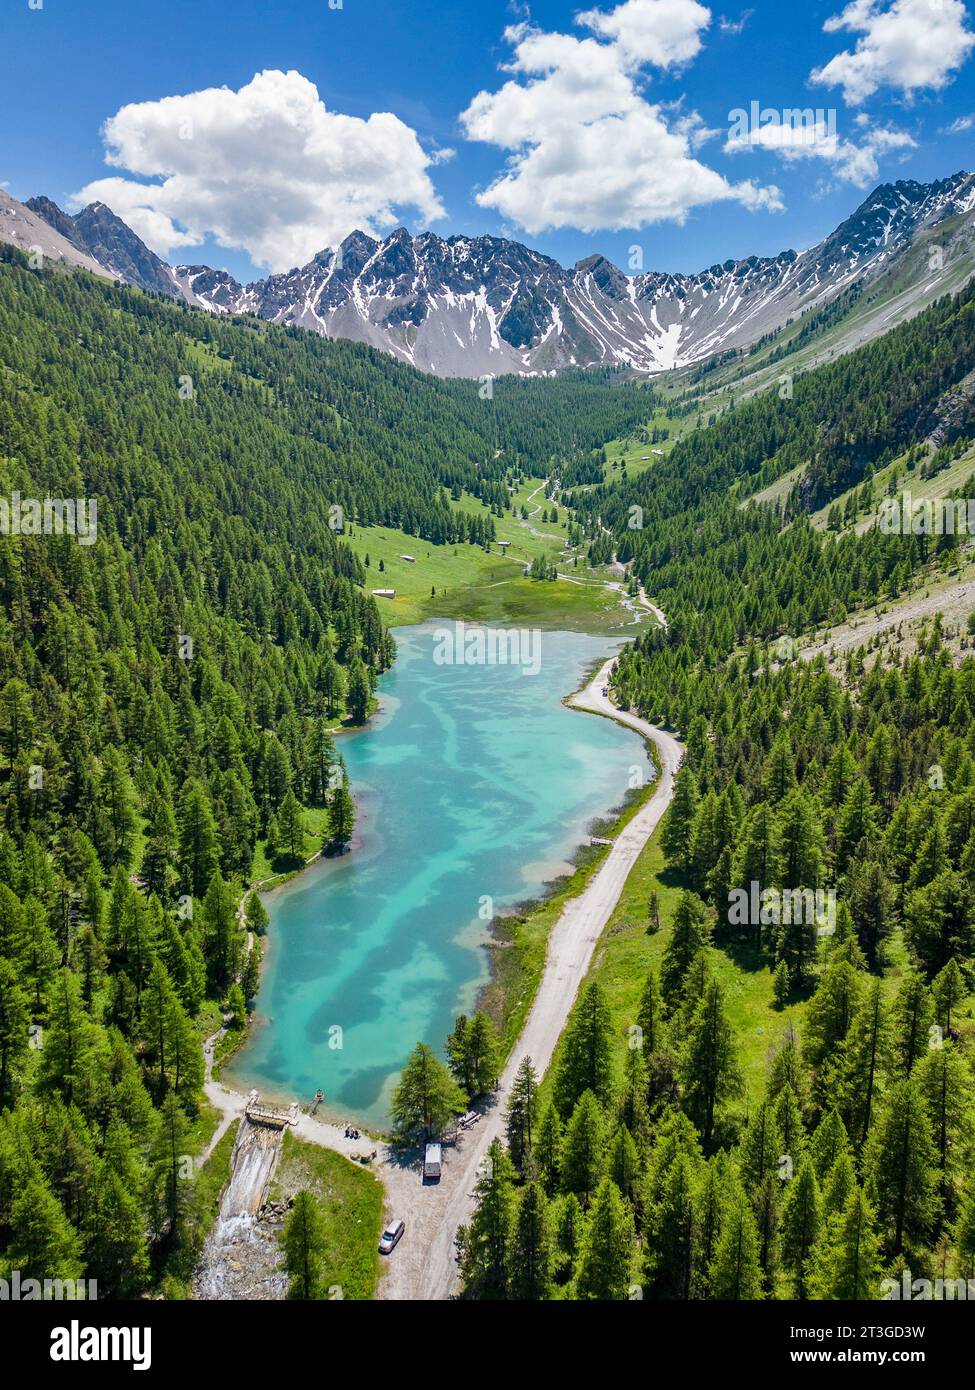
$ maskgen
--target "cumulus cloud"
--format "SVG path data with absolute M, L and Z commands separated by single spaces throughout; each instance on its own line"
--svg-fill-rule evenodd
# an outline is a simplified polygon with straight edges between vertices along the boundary
M 270 70 L 258 74 L 237 91 L 218 87 L 123 107 L 103 127 L 107 164 L 140 177 L 112 177 L 94 181 L 74 195 L 74 202 L 103 201 L 163 257 L 212 235 L 221 246 L 246 249 L 254 261 L 275 270 L 289 269 L 358 228 L 374 233 L 389 229 L 397 220 L 395 209 L 411 206 L 427 222 L 445 215 L 428 170 L 448 153 L 431 154 L 423 149 L 414 130 L 390 113 L 374 113 L 367 120 L 328 111 L 314 84 L 299 73 Z
M 888 127 L 872 126 L 865 120 L 857 122 L 865 132 L 859 141 L 842 138 L 838 135 L 834 123 L 821 112 L 810 112 L 811 121 L 778 121 L 753 127 L 746 132 L 730 134 L 724 146 L 726 154 L 735 154 L 756 150 L 772 151 L 787 163 L 808 159 L 819 159 L 829 164 L 837 178 L 863 188 L 877 179 L 882 155 L 916 148 L 916 141 L 908 132 Z
M 695 0 L 627 0 L 608 13 L 596 9 L 577 15 L 577 22 L 603 38 L 613 41 L 620 56 L 634 64 L 651 64 L 664 69 L 689 62 L 701 49 L 700 33 L 710 24 L 710 11 Z
M 710 12 L 694 0 L 630 0 L 611 11 L 586 11 L 578 19 L 596 38 L 546 32 L 522 23 L 504 32 L 514 54 L 505 69 L 513 75 L 496 92 L 480 91 L 459 118 L 468 139 L 491 143 L 509 152 L 508 166 L 476 199 L 481 206 L 493 208 L 532 234 L 570 226 L 586 232 L 632 228 L 663 220 L 682 222 L 693 207 L 732 199 L 749 208 L 780 208 L 778 189 L 746 183 L 733 184 L 693 156 L 705 129 L 697 116 L 685 114 L 670 123 L 665 107 L 647 101 L 642 93 L 643 67 L 669 68 L 690 60 L 700 49 L 700 34 L 710 20 Z
M 832 17 L 823 25 L 826 32 L 860 33 L 854 49 L 841 52 L 809 75 L 812 82 L 842 87 L 845 100 L 855 106 L 883 87 L 895 88 L 908 97 L 921 89 L 938 90 L 946 87 L 975 44 L 975 35 L 967 27 L 968 16 L 963 0 L 896 0 L 886 8 L 880 0 L 852 0 L 840 14 Z

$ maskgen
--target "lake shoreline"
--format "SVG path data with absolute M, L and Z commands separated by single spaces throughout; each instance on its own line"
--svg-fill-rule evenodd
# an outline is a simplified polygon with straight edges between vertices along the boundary
M 649 774 L 644 769 L 643 784 L 628 790 L 623 800 L 605 811 L 601 806 L 586 821 L 585 827 L 569 853 L 558 852 L 560 861 L 573 865 L 571 871 L 535 885 L 510 909 L 502 912 L 486 927 L 486 938 L 478 943 L 478 952 L 487 976 L 475 989 L 473 1007 L 487 1007 L 502 1029 L 506 1054 L 518 1034 L 505 1025 L 525 1013 L 532 1000 L 523 992 L 515 1010 L 510 1001 L 511 974 L 504 959 L 509 951 L 518 964 L 519 978 L 529 983 L 521 972 L 525 956 L 518 939 L 528 923 L 535 927 L 541 915 L 555 916 L 562 901 L 581 892 L 608 852 L 608 846 L 594 845 L 591 838 L 616 836 L 652 792 L 659 770 L 652 758 Z M 228 1084 L 242 1087 L 258 1084 L 264 1095 L 308 1106 L 311 1099 L 284 1085 L 278 1090 L 258 1082 L 258 1075 L 248 1074 L 246 1054 L 263 1031 L 276 1023 L 273 1015 L 253 1009 L 238 1047 L 219 1063 Z M 608 638 L 602 651 L 585 662 L 571 691 L 556 696 L 561 707 L 574 708 L 573 699 L 591 683 L 593 676 L 624 644 L 622 638 Z M 276 902 L 278 894 L 299 882 L 307 882 L 307 871 L 323 861 L 320 851 L 302 865 L 263 888 L 249 887 L 247 892 L 258 891 L 266 905 Z M 358 1113 L 354 1105 L 326 1100 L 317 1110 L 341 1121 L 348 1117 L 365 1132 L 383 1133 L 384 1127 Z M 377 733 L 398 701 L 379 696 L 365 725 L 335 729 L 335 733 Z M 272 954 L 276 953 L 281 938 L 273 923 L 262 937 L 262 982 Z M 544 953 L 538 970 L 531 970 L 530 993 L 533 998 L 544 963 Z M 361 851 L 361 819 L 350 852 Z M 439 1051 L 444 1039 L 426 1038 Z M 648 741 L 640 739 L 641 756 L 646 757 Z M 335 856 L 336 864 L 347 856 Z

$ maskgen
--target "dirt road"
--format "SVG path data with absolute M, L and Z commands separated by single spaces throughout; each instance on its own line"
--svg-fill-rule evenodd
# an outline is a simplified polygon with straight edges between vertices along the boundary
M 613 663 L 610 659 L 587 686 L 568 702 L 575 708 L 612 717 L 653 742 L 661 773 L 653 794 L 619 834 L 605 860 L 579 896 L 569 901 L 551 934 L 543 976 L 524 1029 L 506 1067 L 492 1109 L 446 1155 L 440 1184 L 424 1187 L 416 1170 L 400 1169 L 391 1174 L 388 1158 L 379 1171 L 390 1178 L 390 1213 L 407 1221 L 407 1232 L 388 1264 L 378 1292 L 381 1299 L 443 1300 L 458 1290 L 454 1243 L 457 1228 L 470 1220 L 478 1169 L 493 1138 L 503 1135 L 505 1106 L 516 1071 L 526 1056 L 530 1057 L 540 1076 L 546 1071 L 599 938 L 621 894 L 626 878 L 670 801 L 683 747 L 673 737 L 634 715 L 619 711 L 601 691 L 607 685 Z

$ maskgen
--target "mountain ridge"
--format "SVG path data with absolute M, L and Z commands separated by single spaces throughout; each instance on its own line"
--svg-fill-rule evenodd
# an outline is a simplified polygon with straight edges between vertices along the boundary
M 572 368 L 623 367 L 648 375 L 679 368 L 731 349 L 745 348 L 809 310 L 822 308 L 857 279 L 869 284 L 890 270 L 920 238 L 960 217 L 950 229 L 945 255 L 958 248 L 975 264 L 975 174 L 962 171 L 926 185 L 909 179 L 880 185 L 830 234 L 810 249 L 721 261 L 692 274 L 653 270 L 629 275 L 597 252 L 568 267 L 519 242 L 490 235 L 441 237 L 428 231 L 414 237 L 402 226 L 380 239 L 355 230 L 338 247 L 321 250 L 305 265 L 242 285 L 229 272 L 203 265 L 166 265 L 105 204 L 93 204 L 72 217 L 43 195 L 23 204 L 77 251 L 129 283 L 219 313 L 252 314 L 267 321 L 367 343 L 434 375 L 472 377 L 507 373 L 546 374 Z M 913 295 L 904 313 L 930 300 Z

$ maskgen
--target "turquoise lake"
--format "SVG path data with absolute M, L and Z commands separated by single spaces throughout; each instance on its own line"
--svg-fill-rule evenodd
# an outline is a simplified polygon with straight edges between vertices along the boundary
M 585 838 L 590 821 L 621 805 L 630 786 L 650 769 L 638 736 L 609 720 L 567 709 L 560 702 L 615 645 L 611 639 L 561 632 L 542 632 L 540 671 L 532 676 L 516 665 L 437 665 L 435 631 L 453 625 L 433 622 L 397 630 L 398 658 L 379 686 L 382 710 L 365 730 L 338 737 L 360 813 L 352 852 L 314 865 L 266 899 L 271 921 L 267 964 L 256 1008 L 260 1019 L 251 1042 L 230 1069 L 234 1084 L 306 1101 L 322 1086 L 330 1113 L 380 1124 L 387 1119 L 390 1090 L 411 1048 L 421 1039 L 440 1049 L 458 1011 L 470 1011 L 489 976 L 489 924 L 481 913 L 504 910 L 537 895 Z

